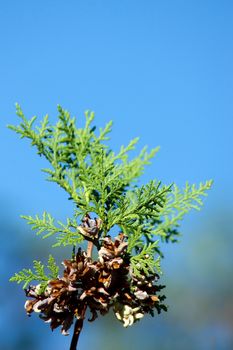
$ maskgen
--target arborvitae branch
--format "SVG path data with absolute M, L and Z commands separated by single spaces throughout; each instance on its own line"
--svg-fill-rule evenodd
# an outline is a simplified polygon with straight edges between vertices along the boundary
M 173 186 L 173 190 L 168 197 L 166 203 L 163 207 L 160 212 L 160 222 L 155 229 L 150 232 L 155 235 L 159 235 L 163 237 L 167 240 L 174 240 L 174 236 L 178 235 L 177 229 L 185 214 L 189 212 L 192 209 L 200 210 L 200 209 L 203 204 L 202 197 L 207 195 L 206 191 L 211 188 L 213 181 L 209 180 L 204 183 L 200 183 L 199 186 L 186 184 L 184 191 L 180 191 L 176 185 Z
M 54 218 L 48 213 L 44 212 L 41 219 L 37 214 L 34 218 L 31 216 L 20 216 L 24 219 L 30 224 L 32 229 L 37 231 L 37 235 L 43 234 L 43 238 L 47 238 L 51 236 L 56 234 L 57 243 L 53 246 L 66 245 L 73 245 L 77 243 L 81 243 L 83 240 L 83 236 L 78 233 L 76 220 L 68 218 L 67 219 L 66 225 L 60 221 L 57 222 L 58 226 L 54 224 Z
M 92 126 L 94 112 L 85 112 L 85 127 L 77 127 L 75 118 L 71 118 L 69 113 L 58 105 L 58 120 L 55 125 L 51 125 L 47 114 L 38 126 L 34 127 L 36 116 L 29 120 L 25 117 L 19 105 L 16 105 L 17 114 L 20 119 L 19 126 L 8 126 L 23 138 L 28 138 L 40 156 L 44 156 L 48 162 L 48 167 L 42 170 L 48 175 L 47 180 L 56 183 L 67 192 L 68 198 L 74 202 L 74 218 L 67 218 L 66 223 L 58 222 L 45 211 L 42 216 L 24 216 L 31 228 L 44 238 L 51 236 L 55 238 L 54 246 L 72 245 L 72 258 L 63 260 L 64 269 L 63 276 L 58 276 L 58 268 L 52 256 L 49 257 L 46 274 L 44 265 L 40 261 L 34 260 L 33 269 L 24 269 L 12 277 L 11 281 L 24 284 L 24 289 L 34 280 L 38 285 L 29 287 L 25 294 L 33 300 L 27 300 L 25 307 L 28 313 L 39 312 L 44 320 L 50 323 L 51 329 L 61 326 L 62 333 L 66 335 L 74 320 L 76 320 L 70 349 L 75 350 L 87 308 L 91 311 L 93 321 L 99 313 L 106 314 L 112 308 L 118 320 L 122 322 L 124 327 L 128 327 L 148 313 L 154 316 L 154 311 L 168 310 L 163 303 L 165 296 L 157 294 L 164 288 L 156 283 L 161 272 L 160 259 L 163 255 L 160 245 L 161 241 L 175 241 L 180 223 L 186 213 L 193 209 L 199 210 L 202 205 L 202 198 L 211 187 L 212 181 L 203 182 L 198 186 L 186 184 L 185 190 L 180 191 L 176 185 L 162 185 L 161 181 L 152 181 L 138 188 L 136 181 L 158 151 L 158 147 L 148 152 L 146 146 L 135 158 L 129 157 L 129 152 L 135 149 L 138 138 L 133 139 L 127 146 L 122 146 L 117 154 L 111 150 L 106 142 L 112 127 L 112 121 L 98 131 Z M 117 227 L 120 233 L 113 241 L 111 236 L 112 229 Z M 86 253 L 76 246 L 84 241 L 87 245 Z M 92 260 L 92 253 L 94 245 L 97 249 L 98 259 Z
M 30 269 L 24 269 L 18 273 L 17 273 L 12 277 L 11 277 L 10 281 L 14 281 L 18 283 L 24 283 L 23 288 L 24 289 L 33 281 L 35 281 L 40 284 L 40 290 L 47 286 L 48 281 L 51 279 L 57 278 L 58 277 L 59 267 L 56 265 L 55 260 L 51 254 L 49 258 L 47 266 L 49 272 L 47 276 L 45 272 L 45 267 L 40 261 L 34 260 L 33 262 L 33 266 L 34 272 Z

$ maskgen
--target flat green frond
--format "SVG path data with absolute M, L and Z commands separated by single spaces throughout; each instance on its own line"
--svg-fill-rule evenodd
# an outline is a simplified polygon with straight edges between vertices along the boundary
M 191 185 L 187 182 L 183 191 L 179 190 L 179 189 L 175 184 L 172 191 L 167 198 L 166 204 L 161 208 L 159 216 L 160 222 L 156 228 L 153 232 L 154 235 L 160 235 L 164 237 L 168 240 L 173 240 L 178 233 L 176 229 L 179 225 L 185 214 L 189 212 L 192 209 L 200 210 L 203 203 L 202 197 L 207 195 L 207 191 L 211 188 L 213 181 L 209 180 L 204 183 L 200 183 L 198 187 L 195 185 Z
M 128 243 L 127 250 L 131 255 L 133 252 L 133 250 L 142 248 L 144 245 L 143 239 L 143 235 L 139 227 L 132 228 L 132 227 L 123 226 L 122 229 L 123 233 L 127 236 L 127 241 Z
M 59 243 L 62 239 L 63 245 L 66 245 L 80 243 L 84 239 L 78 232 L 75 228 L 77 225 L 76 221 L 68 218 L 66 224 L 65 224 L 60 221 L 57 222 L 57 225 L 54 224 L 54 218 L 48 213 L 44 212 L 41 218 L 37 215 L 33 218 L 32 216 L 20 216 L 24 219 L 30 224 L 32 229 L 37 231 L 37 235 L 43 234 L 43 238 L 47 238 L 53 235 L 57 234 L 56 238 Z M 72 236 L 72 242 L 70 241 Z M 74 243 L 74 239 L 76 242 Z
M 48 275 L 50 279 L 56 279 L 58 276 L 59 272 L 59 268 L 56 264 L 55 259 L 50 253 L 49 257 L 47 267 L 49 271 L 49 275 Z
M 40 262 L 42 261 L 34 260 L 33 263 L 33 270 L 29 269 L 24 269 L 17 273 L 13 276 L 10 279 L 11 282 L 17 282 L 18 284 L 23 283 L 23 289 L 25 289 L 31 282 L 35 281 L 39 284 L 43 284 L 43 286 L 46 286 L 48 281 L 53 278 L 55 278 L 54 279 L 58 277 L 59 268 L 56 264 L 54 258 L 50 255 L 48 262 L 48 266 L 47 267 L 49 271 L 49 275 L 46 275 L 45 270 L 45 266 Z
M 43 120 L 42 120 L 40 124 L 41 124 L 40 127 L 36 127 L 36 131 L 37 130 L 39 135 L 38 135 L 40 139 L 45 138 L 45 139 L 51 137 L 51 134 L 52 130 L 49 124 L 49 117 L 50 116 L 46 115 Z
M 86 122 L 85 126 L 85 130 L 88 130 L 92 122 L 93 121 L 95 116 L 94 112 L 88 110 L 86 111 L 85 112 Z
M 163 206 L 165 202 L 167 194 L 171 188 L 170 186 L 164 186 L 162 187 L 160 182 L 152 181 L 147 185 L 143 185 L 141 188 L 137 188 L 133 191 L 127 191 L 126 195 L 119 200 L 117 208 L 109 211 L 108 216 L 109 228 L 115 225 L 123 226 L 127 225 L 131 225 L 135 220 L 143 218 L 151 218 L 158 217 L 160 210 Z
M 25 117 L 21 108 L 17 104 L 17 113 L 21 120 L 20 126 L 10 126 L 10 128 L 19 133 L 23 137 L 30 138 L 32 145 L 36 147 L 39 155 L 43 155 L 49 163 L 49 167 L 43 170 L 48 176 L 47 180 L 56 183 L 68 193 L 69 199 L 72 199 L 77 207 L 82 210 L 82 216 L 92 208 L 98 215 L 105 216 L 108 209 L 115 206 L 117 201 L 129 187 L 132 181 L 143 173 L 144 166 L 150 163 L 150 159 L 154 156 L 158 149 L 155 149 L 149 152 L 144 148 L 139 155 L 132 160 L 128 160 L 128 152 L 134 150 L 139 138 L 132 139 L 127 146 L 122 146 L 116 154 L 105 145 L 104 141 L 108 139 L 108 135 L 112 127 L 112 122 L 109 122 L 104 128 L 99 130 L 99 135 L 95 135 L 95 129 L 92 125 L 94 118 L 94 113 L 89 111 L 85 112 L 86 122 L 84 128 L 77 128 L 75 118 L 71 118 L 70 113 L 58 105 L 58 122 L 54 125 L 50 124 L 48 114 L 44 117 L 39 126 L 32 128 L 36 119 L 34 116 L 30 121 Z
M 132 256 L 130 260 L 131 260 L 132 269 L 135 276 L 142 276 L 143 274 L 148 275 L 151 273 L 161 273 L 160 262 L 160 257 L 154 259 L 154 256 L 156 252 L 156 250 L 158 246 L 158 241 L 155 241 L 155 242 L 147 244 L 146 243 L 138 254 Z
M 65 246 L 69 245 L 74 246 L 72 245 L 80 244 L 83 240 L 84 239 L 82 235 L 78 233 L 76 220 L 67 219 L 67 220 L 66 224 L 64 224 L 60 221 L 57 223 L 60 225 L 61 231 L 60 229 L 60 234 L 56 237 L 56 241 L 58 241 L 53 245 L 54 247 L 61 246 Z
M 12 282 L 15 282 L 19 284 L 22 283 L 24 283 L 23 288 L 24 289 L 34 280 L 36 280 L 36 276 L 35 275 L 32 271 L 31 269 L 24 269 L 18 273 L 14 273 L 16 274 L 10 278 L 11 283 Z
M 104 128 L 100 128 L 99 131 L 99 135 L 100 136 L 96 137 L 96 142 L 99 142 L 104 141 L 109 139 L 109 136 L 106 136 L 112 131 L 112 127 L 113 123 L 111 120 L 110 122 L 108 122 Z
M 123 164 L 124 171 L 124 175 L 127 183 L 131 183 L 134 180 L 141 176 L 144 172 L 144 170 L 145 166 L 151 164 L 150 160 L 156 155 L 159 150 L 159 146 L 153 149 L 148 153 L 147 151 L 147 147 L 144 147 L 138 156 L 136 157 L 132 160 Z
M 135 149 L 135 147 L 139 140 L 139 137 L 135 137 L 137 138 L 132 139 L 127 146 L 121 146 L 120 150 L 118 154 L 111 153 L 112 161 L 121 160 L 126 160 L 128 157 L 128 152 Z
M 60 235 L 56 237 L 56 243 L 52 245 L 54 246 L 52 247 L 67 246 L 74 246 L 83 242 L 83 236 L 81 236 L 78 232 L 74 232 L 68 231 L 70 232 L 64 232 L 60 234 Z
M 31 216 L 20 216 L 24 219 L 28 221 L 26 222 L 30 225 L 32 229 L 37 231 L 37 235 L 44 234 L 44 238 L 48 237 L 59 232 L 59 228 L 54 225 L 54 218 L 48 213 L 44 212 L 41 219 L 37 214 L 34 218 Z

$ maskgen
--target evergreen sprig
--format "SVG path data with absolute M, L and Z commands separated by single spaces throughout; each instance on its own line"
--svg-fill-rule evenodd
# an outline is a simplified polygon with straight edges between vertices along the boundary
M 43 212 L 41 219 L 38 214 L 34 218 L 31 216 L 24 216 L 26 215 L 20 216 L 24 219 L 30 224 L 32 229 L 37 231 L 37 235 L 43 235 L 43 239 L 47 238 L 56 234 L 58 234 L 56 238 L 57 242 L 52 246 L 57 246 L 64 245 L 62 246 L 70 245 L 74 245 L 83 241 L 83 237 L 77 230 L 77 224 L 76 220 L 68 218 L 65 224 L 60 221 L 57 222 L 57 225 L 54 224 L 55 219 L 48 212 Z
M 156 259 L 154 258 L 155 250 L 158 246 L 158 241 L 155 241 L 155 242 L 147 244 L 144 245 L 138 254 L 132 256 L 131 259 L 131 263 L 133 272 L 136 276 L 149 275 L 149 273 L 153 273 L 156 272 L 160 274 L 161 274 L 160 259 L 159 255 Z
M 66 245 L 74 245 L 82 242 L 84 238 L 77 229 L 77 220 L 90 212 L 94 212 L 102 221 L 101 235 L 106 236 L 113 226 L 117 226 L 128 236 L 129 244 L 128 250 L 135 253 L 143 247 L 144 252 L 147 246 L 150 251 L 158 252 L 162 255 L 156 242 L 158 238 L 168 241 L 174 241 L 178 233 L 177 229 L 185 214 L 192 209 L 199 210 L 202 204 L 201 197 L 206 195 L 206 191 L 211 187 L 212 181 L 206 181 L 198 186 L 186 184 L 184 191 L 180 191 L 176 184 L 162 186 L 160 181 L 151 181 L 146 185 L 137 188 L 135 180 L 143 174 L 145 165 L 148 165 L 159 149 L 159 146 L 148 152 L 146 146 L 134 159 L 129 159 L 129 152 L 134 150 L 139 139 L 135 138 L 126 146 L 122 146 L 118 153 L 113 152 L 106 143 L 112 128 L 112 122 L 108 123 L 104 128 L 100 128 L 98 134 L 95 133 L 96 128 L 92 126 L 94 112 L 85 112 L 86 125 L 82 128 L 76 127 L 76 120 L 70 116 L 69 112 L 58 106 L 58 122 L 54 125 L 50 125 L 48 115 L 41 121 L 40 126 L 34 127 L 36 116 L 28 121 L 17 103 L 16 110 L 21 122 L 18 126 L 8 126 L 13 130 L 17 132 L 21 137 L 30 139 L 32 146 L 36 146 L 38 154 L 45 157 L 51 167 L 42 170 L 48 175 L 48 180 L 56 183 L 68 193 L 69 199 L 74 200 L 76 213 L 73 219 L 68 218 L 66 224 L 59 221 L 55 226 L 54 219 L 50 214 L 44 212 L 41 219 L 37 214 L 34 218 L 30 216 L 22 216 L 38 234 L 43 234 L 43 239 L 56 234 L 56 242 L 53 246 Z M 140 260 L 144 254 L 140 253 L 135 260 Z
M 162 302 L 165 296 L 157 297 L 156 292 L 161 290 L 163 286 L 157 286 L 153 284 L 161 272 L 160 261 L 163 255 L 160 243 L 176 241 L 180 224 L 186 214 L 192 209 L 200 210 L 203 200 L 212 184 L 211 180 L 201 183 L 197 186 L 187 183 L 182 191 L 174 184 L 163 185 L 161 181 L 153 180 L 139 187 L 137 180 L 143 174 L 145 166 L 149 164 L 160 148 L 158 146 L 149 152 L 145 146 L 137 156 L 131 157 L 129 153 L 135 149 L 139 138 L 132 139 L 127 146 L 122 146 L 118 152 L 114 152 L 107 143 L 112 127 L 112 122 L 107 123 L 105 127 L 98 130 L 92 125 L 94 112 L 85 111 L 85 125 L 78 128 L 76 119 L 71 117 L 69 112 L 58 106 L 58 122 L 52 126 L 47 114 L 38 126 L 34 126 L 37 119 L 35 116 L 28 120 L 24 115 L 21 108 L 17 103 L 16 112 L 21 121 L 18 126 L 8 126 L 22 137 L 29 139 L 39 155 L 45 157 L 49 166 L 42 170 L 47 176 L 47 180 L 55 183 L 67 192 L 68 198 L 74 202 L 74 214 L 72 218 L 67 218 L 65 223 L 56 220 L 46 211 L 40 216 L 22 216 L 35 231 L 44 238 L 55 237 L 54 246 L 62 246 L 71 245 L 73 251 L 72 260 L 64 260 L 65 272 L 60 280 L 58 274 L 59 270 L 51 254 L 47 266 L 48 273 L 45 272 L 45 267 L 40 261 L 34 260 L 32 269 L 24 269 L 12 277 L 11 281 L 22 283 L 24 289 L 33 281 L 37 281 L 40 291 L 29 288 L 27 295 L 35 298 L 45 319 L 51 312 L 50 300 L 54 300 L 55 313 L 52 312 L 52 329 L 62 324 L 64 333 L 69 328 L 73 317 L 77 317 L 71 348 L 75 350 L 88 302 L 83 304 L 83 298 L 89 294 L 90 309 L 95 319 L 98 310 L 102 310 L 104 297 L 107 309 L 113 306 L 117 318 L 127 326 L 138 320 L 146 313 L 153 314 L 153 307 L 159 312 L 167 308 Z M 123 290 L 121 295 L 116 286 L 108 286 L 106 276 L 111 273 L 115 282 L 120 266 L 124 273 L 118 277 L 123 279 L 120 283 Z M 87 250 L 85 254 L 75 253 L 75 247 L 83 242 L 87 242 Z M 87 291 L 82 278 L 89 271 L 91 278 L 89 282 L 94 285 Z M 97 247 L 99 260 L 92 264 L 92 253 L 93 245 Z M 128 280 L 130 295 L 124 291 L 126 281 L 124 277 L 128 272 L 131 276 Z M 35 301 L 28 301 L 26 308 L 30 314 L 33 310 Z M 117 228 L 120 233 L 114 242 L 111 237 L 112 232 Z M 63 316 L 67 315 L 67 319 L 57 318 L 56 313 L 60 314 L 64 310 Z M 74 294 L 78 287 L 82 289 L 82 294 Z M 114 290 L 118 292 L 110 298 L 109 296 Z M 79 312 L 75 303 L 80 302 Z M 100 287 L 95 286 L 104 280 Z M 50 283 L 50 289 L 45 290 Z M 92 302 L 91 295 L 94 299 L 94 305 Z M 90 216 L 97 216 L 93 220 Z M 119 300 L 114 299 L 117 294 Z M 100 296 L 104 289 L 104 295 Z
M 160 212 L 160 221 L 154 231 L 152 231 L 153 234 L 162 236 L 167 241 L 175 241 L 175 238 L 178 234 L 177 228 L 178 228 L 185 214 L 187 214 L 191 209 L 200 210 L 203 203 L 202 197 L 207 196 L 207 191 L 211 188 L 212 184 L 212 180 L 209 180 L 204 183 L 201 182 L 198 187 L 195 184 L 191 185 L 187 182 L 185 187 L 182 192 L 174 183 L 173 190 L 167 198 L 166 204 L 163 207 Z
M 45 270 L 45 266 L 43 265 L 41 261 L 35 260 L 33 262 L 33 270 L 29 269 L 24 269 L 10 278 L 10 281 L 20 283 L 24 283 L 23 285 L 23 289 L 25 289 L 31 282 L 35 281 L 40 284 L 40 287 L 41 291 L 46 287 L 49 280 L 54 279 L 58 277 L 59 269 L 59 268 L 56 264 L 54 257 L 50 254 L 47 265 L 48 274 L 46 274 Z

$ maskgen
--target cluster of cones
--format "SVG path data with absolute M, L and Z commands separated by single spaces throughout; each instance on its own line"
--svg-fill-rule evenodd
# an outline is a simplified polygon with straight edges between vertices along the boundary
M 45 290 L 41 292 L 40 285 L 34 286 L 30 286 L 26 291 L 26 296 L 31 298 L 25 302 L 25 309 L 29 315 L 33 312 L 39 312 L 40 316 L 45 322 L 49 322 L 52 330 L 60 326 L 63 334 L 67 335 L 70 327 L 75 319 L 79 320 L 84 318 L 87 307 L 88 307 L 92 315 L 89 321 L 93 321 L 97 318 L 98 314 L 105 315 L 112 308 L 118 320 L 122 321 L 124 328 L 131 325 L 148 313 L 153 316 L 155 309 L 159 312 L 167 307 L 162 304 L 164 297 L 156 295 L 163 287 L 155 284 L 159 277 L 155 274 L 136 276 L 133 272 L 130 263 L 130 257 L 127 251 L 127 242 L 126 238 L 123 234 L 119 234 L 113 241 L 110 236 L 103 239 L 101 246 L 98 252 L 98 259 L 94 261 L 89 257 L 87 253 L 79 249 L 74 258 L 70 260 L 63 260 L 64 272 L 62 277 L 49 281 Z M 84 231 L 86 225 L 92 227 L 88 223 L 89 218 L 82 226 Z

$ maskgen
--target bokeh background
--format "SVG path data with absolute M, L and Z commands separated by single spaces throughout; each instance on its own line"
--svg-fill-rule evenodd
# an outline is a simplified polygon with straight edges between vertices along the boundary
M 78 123 L 83 124 L 83 110 L 90 109 L 96 111 L 96 125 L 102 126 L 111 119 L 115 120 L 111 144 L 114 151 L 136 136 L 141 136 L 139 148 L 146 144 L 150 147 L 161 145 L 161 150 L 143 177 L 142 182 L 156 177 L 166 183 L 175 182 L 182 187 L 186 180 L 195 183 L 213 178 L 214 185 L 201 212 L 193 212 L 183 221 L 181 243 L 164 246 L 165 256 L 162 265 L 164 272 L 163 283 L 167 285 L 167 300 L 169 312 L 154 318 L 147 317 L 127 331 L 110 315 L 91 324 L 86 323 L 80 339 L 79 349 L 164 350 L 208 349 L 227 350 L 233 349 L 233 253 L 233 211 L 232 160 L 233 130 L 233 2 L 229 0 L 162 1 L 154 0 L 97 0 L 62 0 L 18 1 L 0 1 L 0 116 L 1 138 L 0 205 L 1 241 L 0 268 L 1 272 L 0 303 L 0 350 L 27 350 L 68 349 L 70 339 L 61 335 L 58 330 L 51 334 L 49 327 L 35 316 L 27 319 L 23 307 L 25 297 L 20 287 L 8 282 L 10 275 L 24 267 L 30 267 L 34 258 L 46 261 L 50 250 L 48 243 L 35 235 L 20 218 L 20 214 L 37 214 L 46 210 L 61 220 L 72 214 L 72 207 L 65 193 L 54 184 L 46 182 L 44 174 L 39 171 L 46 165 L 24 139 L 20 141 L 16 134 L 7 129 L 5 125 L 18 123 L 13 103 L 19 102 L 28 118 L 35 114 L 41 117 L 48 112 L 52 121 L 56 121 L 56 105 L 60 104 L 78 118 Z M 53 252 L 59 261 L 67 255 L 66 250 L 58 249 Z

